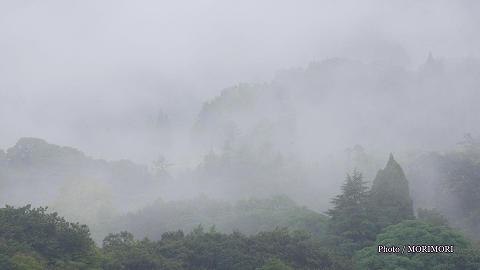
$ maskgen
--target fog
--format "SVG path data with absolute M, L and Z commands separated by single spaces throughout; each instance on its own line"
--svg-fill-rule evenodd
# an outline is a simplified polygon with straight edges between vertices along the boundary
M 232 200 L 286 194 L 298 202 L 318 211 L 327 211 L 330 200 L 338 191 L 346 173 L 358 167 L 370 182 L 392 151 L 406 168 L 414 186 L 426 176 L 413 170 L 418 157 L 433 150 L 442 153 L 456 150 L 466 134 L 479 135 L 480 37 L 480 4 L 476 1 L 249 1 L 58 1 L 21 1 L 0 2 L 0 149 L 4 149 L 8 167 L 0 180 L 1 203 L 48 205 L 79 220 L 93 224 L 99 221 L 82 210 L 86 200 L 102 215 L 109 209 L 111 215 L 132 211 L 151 204 L 157 199 L 184 200 L 196 198 L 201 194 L 220 200 Z M 424 194 L 417 192 L 413 202 L 430 207 L 433 202 L 420 199 Z
M 218 93 L 222 89 L 241 82 L 269 82 L 278 69 L 306 66 L 311 61 L 334 57 L 345 57 L 370 62 L 381 62 L 413 68 L 422 63 L 429 52 L 444 58 L 474 56 L 478 54 L 478 5 L 473 1 L 407 1 L 386 4 L 381 1 L 282 1 L 181 1 L 169 2 L 147 1 L 8 1 L 1 4 L 1 70 L 2 130 L 1 145 L 5 148 L 22 136 L 38 136 L 61 144 L 77 146 L 93 155 L 108 158 L 131 158 L 144 162 L 153 157 L 128 148 L 128 138 L 119 138 L 115 131 L 118 127 L 129 133 L 133 133 L 127 125 L 137 125 L 150 115 L 154 115 L 161 109 L 185 125 L 191 124 L 202 103 Z M 124 151 L 114 150 L 119 143 Z

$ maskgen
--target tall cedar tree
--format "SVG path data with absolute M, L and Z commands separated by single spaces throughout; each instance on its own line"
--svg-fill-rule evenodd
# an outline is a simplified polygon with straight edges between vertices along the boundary
M 371 241 L 375 239 L 374 229 L 373 224 L 369 221 L 367 209 L 368 203 L 368 189 L 361 173 L 354 169 L 353 175 L 348 175 L 345 182 L 342 187 L 342 194 L 335 197 L 332 201 L 334 207 L 327 212 L 331 217 L 329 225 L 329 231 L 336 239 L 337 243 L 343 251 L 356 250 L 366 245 Z
M 379 170 L 373 182 L 371 191 L 370 206 L 371 216 L 374 218 L 378 231 L 390 225 L 396 224 L 404 220 L 414 219 L 414 214 L 412 202 L 409 191 L 409 186 L 403 170 L 399 164 L 395 160 L 391 153 L 388 162 L 386 166 L 383 170 Z

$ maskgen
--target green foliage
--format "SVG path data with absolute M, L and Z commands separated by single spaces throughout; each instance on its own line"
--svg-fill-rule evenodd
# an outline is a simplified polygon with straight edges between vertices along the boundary
M 0 265 L 5 265 L 13 269 L 44 269 L 44 265 L 49 264 L 48 269 L 56 269 L 58 265 L 69 264 L 78 266 L 67 269 L 83 269 L 88 266 L 91 269 L 98 264 L 98 259 L 95 252 L 95 247 L 93 242 L 90 237 L 88 228 L 84 225 L 80 225 L 76 223 L 69 223 L 55 213 L 47 213 L 47 208 L 32 208 L 29 206 L 18 208 L 8 206 L 0 209 L 0 255 Z
M 359 269 L 480 269 L 480 253 L 461 235 L 447 227 L 446 219 L 435 210 L 418 209 L 418 220 L 407 220 L 414 218 L 407 180 L 402 169 L 391 156 L 386 168 L 378 173 L 370 192 L 362 176 L 357 170 L 347 177 L 342 188 L 342 193 L 333 199 L 333 208 L 328 211 L 330 218 L 298 205 L 286 196 L 277 196 L 267 199 L 252 199 L 240 201 L 234 204 L 210 200 L 204 197 L 189 201 L 177 202 L 157 202 L 136 214 L 131 214 L 116 220 L 118 228 L 128 228 L 141 237 L 150 236 L 154 241 L 148 239 L 138 240 L 129 232 L 110 234 L 104 238 L 102 248 L 97 248 L 91 238 L 87 226 L 69 222 L 55 213 L 49 213 L 46 208 L 33 208 L 29 206 L 18 208 L 8 206 L 0 209 L 0 269 L 97 270 L 205 270 L 210 269 L 227 270 L 261 269 L 266 270 L 311 269 L 352 270 L 354 264 Z M 455 254 L 378 254 L 377 245 L 426 244 L 440 244 L 455 245 Z M 474 189 L 475 167 L 453 164 L 462 181 Z M 470 193 L 469 202 L 476 202 L 475 195 Z M 207 231 L 197 223 L 211 226 Z M 464 189 L 457 189 L 458 192 L 469 192 Z
M 410 199 L 408 183 L 402 169 L 390 154 L 390 158 L 385 169 L 379 171 L 369 192 L 361 173 L 355 170 L 352 175 L 348 175 L 346 180 L 342 187 L 342 193 L 332 200 L 333 206 L 327 213 L 331 216 L 328 227 L 330 234 L 328 238 L 330 244 L 334 249 L 337 254 L 351 256 L 356 251 L 372 243 L 379 232 L 388 225 L 396 224 L 404 220 L 414 218 L 413 213 L 412 200 Z
M 109 261 L 104 269 L 184 269 L 188 270 L 207 269 L 219 269 L 232 270 L 255 269 L 262 267 L 269 267 L 264 269 L 277 269 L 270 267 L 288 266 L 298 269 L 337 269 L 338 259 L 334 257 L 324 248 L 322 244 L 304 232 L 292 232 L 282 228 L 271 232 L 265 232 L 249 236 L 236 232 L 229 234 L 218 233 L 214 228 L 206 231 L 200 225 L 190 233 L 185 235 L 181 231 L 165 233 L 160 241 L 154 242 L 146 240 L 135 240 L 131 234 L 125 232 L 118 234 L 109 235 L 104 242 L 104 251 Z M 278 261 L 268 261 L 274 257 L 284 263 L 279 265 Z M 278 268 L 282 269 L 293 269 L 291 268 Z
M 457 269 L 468 270 L 479 269 L 480 265 L 480 254 L 478 250 L 474 249 L 468 241 L 463 236 L 452 229 L 444 226 L 437 226 L 420 221 L 414 220 L 407 220 L 398 224 L 387 227 L 384 232 L 378 235 L 374 244 L 359 251 L 356 255 L 356 269 L 362 270 L 363 269 L 374 270 L 379 269 L 401 269 L 410 270 L 433 269 Z M 455 253 L 420 253 L 390 254 L 378 253 L 378 245 L 394 246 L 413 245 L 455 245 Z
M 375 228 L 373 223 L 369 221 L 368 210 L 368 193 L 366 184 L 363 180 L 362 174 L 355 170 L 352 175 L 348 175 L 345 182 L 342 187 L 342 193 L 334 198 L 332 202 L 335 207 L 327 212 L 331 217 L 329 224 L 329 231 L 335 238 L 335 243 L 341 252 L 348 254 L 364 246 L 374 239 L 375 235 Z
M 158 196 L 157 192 L 149 193 L 145 190 L 155 190 L 161 179 L 149 173 L 147 167 L 126 160 L 109 162 L 104 160 L 90 158 L 80 151 L 70 147 L 61 147 L 36 138 L 21 138 L 14 147 L 9 148 L 6 153 L 0 150 L 0 198 L 6 202 L 14 204 L 21 204 L 28 202 L 37 205 L 42 205 L 48 203 L 60 213 L 78 222 L 93 224 L 103 222 L 102 218 L 116 208 L 127 211 L 140 205 L 144 205 Z M 106 235 L 103 231 L 101 238 Z
M 102 249 L 97 249 L 91 239 L 87 226 L 68 222 L 54 213 L 48 213 L 46 208 L 33 208 L 27 206 L 22 208 L 5 207 L 0 210 L 0 269 L 38 269 L 61 270 L 100 269 L 109 270 L 126 269 L 170 269 L 174 270 L 221 269 L 235 270 L 252 269 L 263 267 L 279 267 L 278 263 L 266 262 L 270 259 L 277 258 L 293 269 L 340 269 L 341 260 L 329 251 L 319 239 L 304 231 L 291 231 L 277 228 L 272 231 L 249 235 L 237 232 L 226 234 L 219 232 L 213 227 L 206 231 L 200 226 L 195 227 L 190 233 L 185 234 L 181 231 L 163 233 L 160 241 L 137 240 L 128 231 L 109 235 L 104 239 Z M 296 205 L 285 197 L 278 197 L 267 202 L 253 200 L 247 201 L 237 207 L 248 209 L 257 209 L 259 203 L 265 207 L 265 213 L 273 209 L 289 208 Z
M 384 169 L 378 172 L 371 189 L 370 204 L 369 208 L 373 211 L 371 217 L 375 218 L 375 222 L 379 230 L 393 224 L 396 224 L 406 219 L 414 219 L 413 205 L 409 190 L 408 182 L 402 169 L 398 163 L 394 160 L 393 155 L 390 155 L 389 161 Z
M 19 254 L 15 255 L 11 258 L 11 268 L 14 270 L 40 270 L 44 269 L 45 266 L 41 264 L 38 260 L 33 257 Z
M 267 261 L 264 266 L 259 269 L 260 270 L 293 270 L 293 268 L 287 265 L 280 260 L 279 260 L 275 258 Z
M 115 220 L 109 231 L 127 230 L 139 237 L 147 237 L 153 240 L 160 240 L 163 233 L 174 230 L 190 231 L 199 224 L 206 226 L 215 225 L 220 232 L 229 233 L 233 231 L 239 231 L 246 234 L 255 234 L 262 231 L 270 231 L 277 227 L 287 227 L 293 230 L 304 230 L 310 232 L 317 237 L 324 237 L 327 224 L 327 217 L 309 209 L 298 205 L 287 196 L 275 196 L 267 199 L 257 199 L 241 200 L 234 204 L 201 197 L 188 201 L 165 202 L 160 200 L 136 213 L 129 214 Z
M 434 209 L 427 209 L 419 208 L 417 211 L 418 219 L 425 222 L 433 225 L 442 226 L 448 226 L 448 220 L 438 211 Z
M 110 234 L 103 240 L 103 250 L 106 257 L 106 261 L 103 268 L 106 270 L 127 269 L 143 269 L 147 270 L 150 269 L 177 269 L 173 263 L 169 263 L 163 256 L 154 253 L 155 244 L 146 239 L 142 241 L 135 240 L 132 234 L 126 232 L 122 232 L 118 234 Z

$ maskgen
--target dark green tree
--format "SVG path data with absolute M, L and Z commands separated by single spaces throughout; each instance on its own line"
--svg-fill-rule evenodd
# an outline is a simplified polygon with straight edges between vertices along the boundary
M 331 217 L 329 224 L 329 231 L 333 236 L 335 241 L 337 241 L 342 253 L 346 252 L 348 254 L 354 250 L 364 246 L 375 239 L 374 229 L 374 225 L 369 219 L 367 206 L 368 206 L 368 189 L 361 173 L 355 170 L 352 175 L 348 175 L 345 182 L 342 187 L 342 194 L 335 197 L 332 201 L 334 207 L 327 212 Z
M 9 206 L 0 209 L 0 269 L 98 269 L 101 259 L 98 254 L 98 251 L 90 237 L 88 226 L 68 222 L 56 213 L 48 213 L 46 208 L 33 208 L 29 205 L 24 207 L 16 208 Z
M 409 190 L 409 186 L 403 170 L 399 164 L 395 160 L 391 153 L 388 162 L 386 166 L 383 170 L 379 170 L 373 182 L 370 197 L 370 204 L 371 216 L 374 218 L 378 231 L 390 225 L 395 224 L 407 219 L 414 219 L 413 205 Z
M 146 239 L 139 241 L 140 240 L 135 240 L 132 234 L 124 231 L 117 234 L 109 234 L 103 241 L 103 250 L 106 257 L 106 261 L 104 264 L 103 269 L 108 270 L 124 269 L 125 270 L 162 270 L 164 269 L 173 270 L 182 269 L 175 263 L 168 260 L 156 252 L 155 248 L 156 244 Z

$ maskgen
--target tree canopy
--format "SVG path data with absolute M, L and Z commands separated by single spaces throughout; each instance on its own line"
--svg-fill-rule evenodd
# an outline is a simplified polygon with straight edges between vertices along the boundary
M 480 268 L 480 253 L 460 234 L 454 230 L 448 227 L 435 225 L 416 220 L 407 220 L 398 224 L 387 227 L 385 231 L 377 236 L 376 242 L 372 245 L 363 249 L 356 254 L 356 269 L 367 269 L 369 270 L 392 269 L 419 270 L 424 269 L 445 269 L 472 270 Z M 405 253 L 386 254 L 378 252 L 378 245 L 394 246 L 415 245 L 453 245 L 455 253 L 409 253 L 407 248 Z
M 403 170 L 399 164 L 395 160 L 391 153 L 385 168 L 383 170 L 379 170 L 372 184 L 370 199 L 370 208 L 376 221 L 375 221 L 379 229 L 381 229 L 393 224 L 396 224 L 406 219 L 413 219 L 414 217 L 413 204 L 410 195 L 409 185 Z
M 338 195 L 332 200 L 333 208 L 327 212 L 330 216 L 329 225 L 329 232 L 336 238 L 335 242 L 342 251 L 347 254 L 351 253 L 355 250 L 364 246 L 375 237 L 375 229 L 374 224 L 370 221 L 368 213 L 368 204 L 369 196 L 368 189 L 361 173 L 355 170 L 352 175 L 347 175 L 345 182 L 342 186 L 342 193 Z
M 60 217 L 55 213 L 47 213 L 47 208 L 33 208 L 29 206 L 18 208 L 8 206 L 0 209 L 0 264 L 6 269 L 69 269 L 73 267 L 72 269 L 95 269 L 98 265 L 97 250 L 90 236 L 88 226 L 75 223 L 71 223 Z

